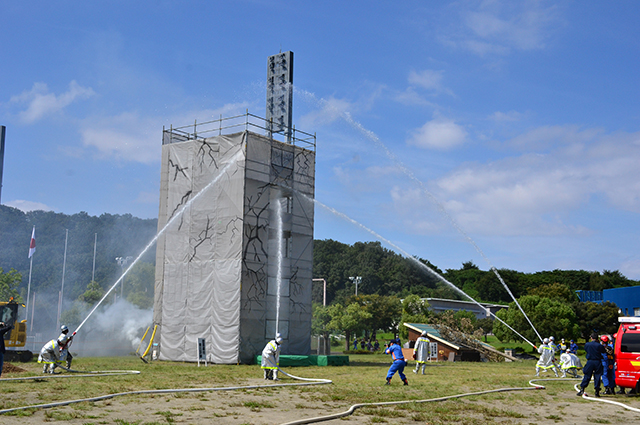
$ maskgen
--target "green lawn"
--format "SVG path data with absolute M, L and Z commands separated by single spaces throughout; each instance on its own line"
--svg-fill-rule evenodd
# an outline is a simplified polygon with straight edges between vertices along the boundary
M 528 383 L 535 371 L 535 361 L 499 363 L 442 362 L 428 364 L 426 376 L 412 374 L 413 361 L 406 370 L 410 386 L 403 386 L 396 375 L 390 386 L 384 385 L 391 358 L 385 354 L 364 355 L 350 355 L 350 366 L 287 368 L 286 372 L 300 377 L 330 379 L 333 384 L 301 387 L 295 386 L 261 390 L 243 390 L 157 395 L 130 395 L 106 402 L 84 403 L 72 407 L 25 411 L 0 417 L 0 423 L 16 424 L 42 421 L 77 424 L 97 424 L 210 423 L 251 424 L 280 423 L 296 419 L 343 411 L 358 403 L 374 403 L 406 400 L 411 402 L 393 406 L 369 407 L 357 410 L 351 419 L 359 423 L 503 424 L 512 423 L 556 423 L 545 418 L 567 414 L 582 418 L 580 423 L 596 422 L 604 418 L 611 421 L 597 423 L 632 423 L 633 419 L 621 413 L 607 413 L 608 407 L 602 407 L 602 413 L 588 402 L 576 397 L 573 388 L 575 381 L 559 380 L 543 383 L 548 388 L 544 391 L 526 390 L 504 392 L 434 403 L 415 403 L 421 400 L 500 388 L 531 388 Z M 163 362 L 142 363 L 136 356 L 112 358 L 75 358 L 73 367 L 79 370 L 135 369 L 142 372 L 138 375 L 1 382 L 0 388 L 0 408 L 92 397 L 107 394 L 148 389 L 205 388 L 271 384 L 261 379 L 262 371 L 258 365 L 212 365 L 200 367 L 193 363 Z M 161 421 L 150 422 L 121 410 L 122 406 L 139 406 L 139 410 L 150 411 Z M 6 374 L 2 378 L 20 376 L 41 376 L 38 363 L 19 364 L 26 372 Z M 281 375 L 281 383 L 293 384 L 301 382 Z M 640 400 L 630 400 L 636 407 L 640 407 Z M 259 419 L 272 414 L 272 419 Z M 588 404 L 590 411 L 582 412 Z

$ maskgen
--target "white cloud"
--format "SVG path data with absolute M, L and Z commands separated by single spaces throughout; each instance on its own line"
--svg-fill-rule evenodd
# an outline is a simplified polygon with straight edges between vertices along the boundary
M 411 70 L 408 76 L 408 81 L 409 87 L 403 92 L 396 94 L 394 99 L 399 102 L 406 105 L 430 105 L 435 106 L 431 102 L 427 101 L 417 90 L 426 90 L 429 95 L 433 96 L 444 93 L 450 95 L 454 95 L 452 91 L 443 85 L 443 75 L 444 71 L 439 71 L 427 69 L 420 71 Z
M 452 34 L 449 29 L 441 38 L 445 43 L 466 49 L 482 57 L 489 54 L 504 55 L 513 50 L 532 50 L 544 48 L 554 26 L 558 26 L 557 5 L 546 6 L 546 2 L 533 0 L 517 2 L 492 0 L 492 1 L 466 2 L 467 6 L 460 11 L 461 19 L 461 25 Z
M 100 158 L 114 158 L 120 160 L 150 163 L 159 161 L 162 136 L 161 132 L 162 124 L 161 119 L 141 117 L 136 113 L 123 113 L 118 116 L 105 118 L 98 120 L 94 118 L 85 122 L 81 130 L 83 146 L 96 149 Z
M 585 234 L 591 231 L 582 224 L 571 224 L 570 214 L 575 214 L 595 199 L 605 207 L 640 213 L 640 169 L 636 166 L 640 161 L 640 133 L 603 135 L 599 129 L 576 130 L 574 126 L 558 126 L 551 131 L 558 143 L 546 154 L 528 153 L 485 164 L 466 164 L 433 184 L 431 190 L 463 228 L 474 233 L 500 235 L 536 235 Z M 523 135 L 531 145 L 535 145 L 535 133 L 542 137 L 549 133 L 544 127 Z
M 467 134 L 465 129 L 451 120 L 437 118 L 426 123 L 419 129 L 413 132 L 412 136 L 408 141 L 409 144 L 417 146 L 421 148 L 445 150 L 459 145 L 465 142 Z
M 573 146 L 573 149 L 580 149 L 586 143 L 593 141 L 597 136 L 602 134 L 604 130 L 597 128 L 590 128 L 584 129 L 576 125 L 557 125 L 555 126 L 542 126 L 531 130 L 507 141 L 507 145 L 515 148 L 528 150 L 539 151 L 551 147 L 557 147 L 558 145 Z
M 215 110 L 190 111 L 171 118 L 143 116 L 136 112 L 126 112 L 117 116 L 89 118 L 82 123 L 80 131 L 83 145 L 96 150 L 98 158 L 139 162 L 148 164 L 160 161 L 160 154 L 162 143 L 162 128 L 171 126 L 176 127 L 188 125 L 196 120 L 201 123 L 218 119 L 221 113 L 223 117 L 244 113 L 246 106 L 245 102 L 240 104 L 229 104 Z M 211 129 L 217 125 L 212 124 L 208 127 L 202 126 L 198 128 L 200 134 L 206 137 L 206 133 L 201 133 L 206 129 Z M 191 127 L 186 131 L 192 131 Z
M 75 101 L 89 98 L 95 94 L 93 89 L 80 86 L 75 80 L 70 82 L 68 91 L 58 95 L 49 92 L 47 85 L 39 82 L 35 83 L 30 91 L 26 91 L 17 96 L 13 96 L 9 101 L 22 105 L 26 105 L 26 109 L 19 113 L 19 117 L 22 122 L 28 124 L 36 122 L 46 116 L 58 113 Z
M 439 90 L 442 86 L 442 77 L 443 71 L 425 70 L 418 72 L 412 70 L 409 74 L 408 80 L 410 84 L 418 86 L 426 89 L 435 90 Z
M 418 93 L 414 87 L 408 87 L 405 91 L 398 93 L 394 96 L 394 100 L 402 104 L 407 105 L 435 106 L 434 104 L 426 100 L 423 96 Z
M 47 211 L 53 211 L 53 209 L 45 204 L 38 202 L 29 201 L 25 200 L 14 200 L 9 202 L 5 203 L 5 205 L 18 209 L 24 212 L 35 211 L 40 211 L 38 210 Z

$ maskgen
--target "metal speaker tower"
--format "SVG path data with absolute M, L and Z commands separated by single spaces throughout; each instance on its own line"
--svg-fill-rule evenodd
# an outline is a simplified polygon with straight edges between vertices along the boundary
M 289 51 L 268 57 L 266 119 L 268 123 L 268 135 L 271 139 L 273 133 L 283 133 L 288 143 L 292 141 L 292 113 L 293 91 L 293 52 Z

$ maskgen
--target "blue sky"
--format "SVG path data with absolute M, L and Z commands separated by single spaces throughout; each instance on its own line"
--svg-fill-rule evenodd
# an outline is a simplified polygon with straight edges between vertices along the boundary
M 162 126 L 178 126 L 246 111 L 265 116 L 266 57 L 281 51 L 294 50 L 294 121 L 298 129 L 317 134 L 316 198 L 387 238 L 406 251 L 427 259 L 441 268 L 457 268 L 470 259 L 485 270 L 490 265 L 528 272 L 557 269 L 618 270 L 630 278 L 640 279 L 639 231 L 640 227 L 640 78 L 640 2 L 520 1 L 386 2 L 200 1 L 18 2 L 0 0 L 2 61 L 0 68 L 0 123 L 7 127 L 2 203 L 25 210 L 42 209 L 66 213 L 129 213 L 142 218 L 157 217 Z M 344 241 L 374 240 L 371 235 L 321 208 L 316 208 L 316 238 Z

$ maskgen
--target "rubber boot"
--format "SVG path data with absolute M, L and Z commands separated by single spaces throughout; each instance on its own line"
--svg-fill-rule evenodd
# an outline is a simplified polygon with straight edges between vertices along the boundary
M 49 372 L 50 374 L 54 374 L 55 373 L 54 371 L 56 367 L 56 365 L 54 364 L 50 366 L 50 370 Z
M 581 387 L 577 394 L 576 395 L 581 397 L 584 393 L 584 388 Z
M 417 362 L 416 367 L 414 370 L 412 370 L 414 374 L 417 374 L 420 365 Z
M 423 364 L 422 367 L 422 375 L 425 375 L 426 364 Z
M 268 380 L 269 379 L 268 374 L 269 376 L 268 371 L 267 369 L 263 369 L 264 375 L 264 380 Z
M 384 385 L 390 385 L 391 379 L 392 378 L 386 378 L 386 384 Z
M 41 373 L 45 374 L 48 373 L 49 366 L 47 365 L 49 364 L 44 364 L 43 368 L 43 372 Z
M 625 393 L 625 388 L 621 387 L 620 386 L 619 392 L 618 390 L 617 394 L 622 395 L 626 394 Z
M 278 374 L 278 370 L 274 370 L 272 371 L 273 375 L 273 378 L 271 378 L 275 381 L 278 381 L 279 380 L 277 376 Z
M 596 398 L 600 398 L 600 389 L 598 388 L 599 389 L 595 389 L 595 396 Z
M 408 380 L 406 377 L 403 381 L 405 386 L 406 386 L 410 385 L 408 384 Z
M 611 395 L 612 393 L 610 388 L 608 387 L 606 387 L 604 393 L 604 395 Z

